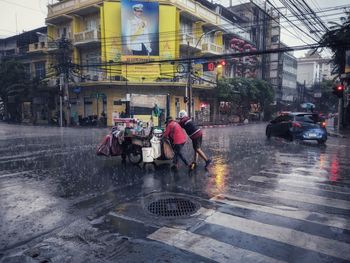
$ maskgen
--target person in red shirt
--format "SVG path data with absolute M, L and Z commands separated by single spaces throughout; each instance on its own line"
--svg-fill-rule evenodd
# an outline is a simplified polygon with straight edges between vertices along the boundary
M 197 164 L 198 154 L 205 162 L 205 168 L 207 168 L 211 164 L 212 160 L 207 157 L 201 148 L 203 134 L 200 128 L 194 123 L 192 119 L 187 116 L 187 112 L 183 110 L 179 112 L 180 123 L 179 121 L 179 123 L 182 128 L 186 131 L 187 135 L 191 138 L 194 151 L 194 157 L 193 161 L 190 166 L 190 169 L 193 170 L 196 168 Z
M 179 158 L 183 161 L 186 166 L 189 167 L 189 165 L 186 159 L 183 155 L 182 153 L 182 149 L 185 144 L 187 139 L 186 135 L 179 124 L 173 120 L 172 116 L 168 116 L 166 122 L 166 126 L 165 130 L 164 135 L 165 138 L 169 138 L 173 146 L 174 150 L 173 168 L 177 169 L 179 168 L 178 159 Z

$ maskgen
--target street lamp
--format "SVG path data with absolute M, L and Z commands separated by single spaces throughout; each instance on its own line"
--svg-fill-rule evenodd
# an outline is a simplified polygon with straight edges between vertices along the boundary
M 191 78 L 192 68 L 192 61 L 190 58 L 190 51 L 189 46 L 190 48 L 189 41 L 187 41 L 188 57 L 188 82 L 186 92 L 186 97 L 188 97 L 188 102 L 187 100 L 188 106 L 188 115 L 191 119 L 192 111 L 192 82 Z M 195 50 L 199 44 L 204 36 L 211 33 L 216 31 L 216 29 L 214 29 L 207 32 L 202 33 L 197 42 L 195 46 Z

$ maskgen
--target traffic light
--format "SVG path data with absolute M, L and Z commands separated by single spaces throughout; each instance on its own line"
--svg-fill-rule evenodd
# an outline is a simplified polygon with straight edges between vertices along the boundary
M 216 63 L 216 67 L 220 68 L 225 66 L 226 64 L 225 60 L 223 60 L 221 61 Z
M 337 96 L 339 98 L 343 98 L 344 90 L 344 85 L 340 84 L 337 84 L 337 85 L 333 87 L 333 94 Z
M 214 71 L 216 67 L 215 63 L 213 62 L 206 62 L 208 63 L 203 63 L 203 71 Z
M 184 103 L 187 103 L 189 99 L 187 96 L 184 96 Z

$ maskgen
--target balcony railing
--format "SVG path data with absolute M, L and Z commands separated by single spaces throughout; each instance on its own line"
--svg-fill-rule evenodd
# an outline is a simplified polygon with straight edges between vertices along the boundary
M 214 54 L 222 54 L 223 52 L 223 46 L 218 45 L 211 42 L 207 42 L 209 43 L 203 43 L 202 46 L 202 52 Z
M 48 43 L 46 42 L 36 42 L 38 43 L 29 44 L 29 48 L 28 52 L 44 52 L 48 50 Z
M 242 39 L 250 41 L 250 34 L 246 30 L 239 26 L 234 24 L 230 21 L 216 13 L 216 12 L 205 7 L 201 4 L 194 0 L 169 0 L 172 4 L 178 7 L 178 8 L 187 12 L 194 16 L 195 16 L 208 23 L 215 25 L 219 27 L 226 32 L 232 33 L 237 35 L 241 37 Z
M 100 41 L 101 37 L 101 34 L 99 29 L 94 29 L 90 30 L 84 31 L 74 34 L 74 40 L 75 44 L 93 42 Z
M 201 45 L 202 44 L 198 43 L 198 39 L 194 36 L 190 34 L 182 34 L 182 39 L 181 44 L 183 45 L 187 45 L 185 46 L 189 45 L 189 46 L 194 48 L 201 49 Z
M 58 16 L 63 15 L 70 13 L 70 14 L 75 11 L 78 11 L 85 8 L 91 8 L 92 6 L 96 6 L 104 1 L 102 0 L 69 0 L 65 1 L 62 1 L 48 6 L 48 9 L 47 20 Z

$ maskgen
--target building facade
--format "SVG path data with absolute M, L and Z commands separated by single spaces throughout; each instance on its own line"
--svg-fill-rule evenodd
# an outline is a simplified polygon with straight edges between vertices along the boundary
M 297 60 L 295 56 L 294 56 L 292 52 L 285 52 L 283 53 L 282 54 L 282 62 L 283 60 L 282 69 L 282 97 L 281 99 L 282 103 L 287 104 L 291 104 L 297 101 L 298 97 L 297 84 Z M 287 47 L 286 45 L 282 44 L 282 47 Z
M 303 57 L 298 59 L 297 64 L 298 62 L 297 81 L 301 84 L 305 83 L 305 87 L 308 89 L 318 84 L 324 80 L 329 80 L 333 79 L 332 70 L 333 67 L 331 63 L 329 58 L 323 58 L 319 53 L 315 53 L 311 50 Z
M 23 64 L 26 78 L 31 86 L 26 92 L 12 92 L 7 98 L 9 119 L 20 122 L 24 122 L 42 124 L 48 124 L 52 113 L 56 107 L 55 103 L 56 91 L 48 87 L 46 81 L 49 81 L 48 77 L 49 71 L 48 56 L 47 49 L 48 49 L 46 36 L 47 32 L 47 27 L 41 27 L 21 34 L 0 40 L 0 60 L 14 60 Z
M 280 21 L 279 12 L 272 6 L 266 2 L 261 4 L 251 1 L 251 2 L 233 6 L 228 8 L 239 17 L 238 22 L 241 26 L 247 30 L 254 45 L 259 51 L 278 49 L 283 47 L 280 40 Z M 278 105 L 283 99 L 283 53 L 272 53 L 270 54 L 263 54 L 259 56 L 256 76 L 270 83 L 275 88 L 275 99 Z
M 175 0 L 152 2 L 133 1 L 71 0 L 63 0 L 48 6 L 48 14 L 46 20 L 48 27 L 48 51 L 50 64 L 58 64 L 54 57 L 61 39 L 69 39 L 72 47 L 68 52 L 77 70 L 70 77 L 69 88 L 64 96 L 68 115 L 84 118 L 106 114 L 108 126 L 113 124 L 113 118 L 125 114 L 147 121 L 156 105 L 165 113 L 176 116 L 181 109 L 187 109 L 183 98 L 188 96 L 188 64 L 185 58 L 199 58 L 193 61 L 193 74 L 191 81 L 193 96 L 193 116 L 204 122 L 212 120 L 218 106 L 215 97 L 216 80 L 224 76 L 254 76 L 256 59 L 227 59 L 225 66 L 211 71 L 203 71 L 203 62 L 211 62 L 210 56 L 253 49 L 249 33 L 235 22 L 233 13 L 221 6 L 203 0 L 197 1 L 192 0 L 186 1 Z

